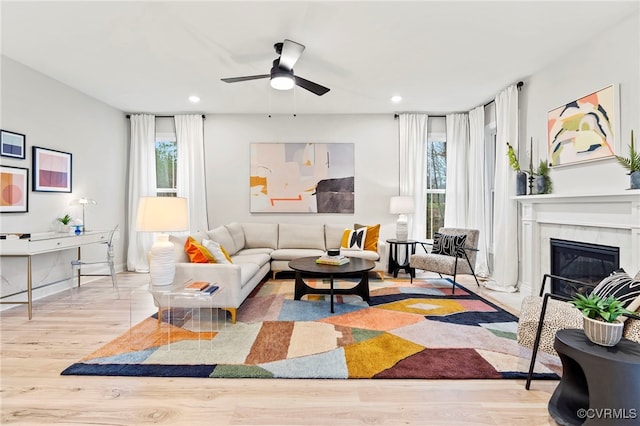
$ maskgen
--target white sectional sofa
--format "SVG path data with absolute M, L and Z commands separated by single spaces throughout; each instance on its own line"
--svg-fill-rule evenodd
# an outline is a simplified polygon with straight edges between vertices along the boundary
M 191 263 L 184 249 L 187 236 L 180 237 L 172 236 L 171 240 L 174 244 L 176 264 L 176 280 L 187 280 L 216 282 L 225 288 L 216 301 L 217 307 L 230 311 L 232 320 L 235 324 L 236 310 L 251 292 L 271 270 L 274 278 L 278 272 L 289 271 L 288 262 L 293 259 L 310 256 L 321 256 L 327 249 L 340 248 L 344 230 L 352 227 L 343 225 L 307 224 L 240 223 L 234 222 L 203 233 L 190 235 L 199 242 L 208 239 L 219 243 L 230 256 L 232 263 Z M 387 258 L 385 241 L 378 238 L 377 251 L 367 250 L 342 250 L 341 253 L 347 256 L 364 258 L 376 262 L 373 271 L 384 278 Z

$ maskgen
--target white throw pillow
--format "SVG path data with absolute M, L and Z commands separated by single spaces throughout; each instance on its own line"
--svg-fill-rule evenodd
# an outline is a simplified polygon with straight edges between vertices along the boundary
M 203 244 L 206 249 L 215 257 L 216 263 L 223 264 L 228 264 L 232 263 L 232 262 L 228 255 L 222 246 L 218 243 L 214 241 L 206 239 L 203 239 Z

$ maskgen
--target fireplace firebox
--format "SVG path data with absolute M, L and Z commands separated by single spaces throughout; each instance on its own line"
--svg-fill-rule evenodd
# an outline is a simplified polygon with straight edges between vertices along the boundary
M 592 284 L 596 284 L 615 270 L 619 268 L 619 247 L 608 246 L 575 241 L 570 241 L 550 238 L 551 274 Z M 576 291 L 573 286 L 565 281 L 557 279 L 551 279 L 552 292 L 572 298 Z

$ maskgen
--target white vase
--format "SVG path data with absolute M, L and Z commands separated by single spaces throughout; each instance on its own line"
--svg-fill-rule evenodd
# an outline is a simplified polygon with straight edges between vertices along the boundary
M 593 319 L 583 316 L 583 326 L 585 334 L 589 339 L 591 341 L 596 344 L 609 347 L 614 346 L 621 340 L 623 332 L 624 325 L 625 324 L 617 320 L 615 322 L 609 323 Z

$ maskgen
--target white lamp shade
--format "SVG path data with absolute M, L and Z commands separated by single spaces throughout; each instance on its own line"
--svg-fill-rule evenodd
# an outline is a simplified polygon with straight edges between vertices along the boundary
M 136 227 L 139 232 L 170 232 L 185 231 L 189 229 L 188 212 L 188 203 L 186 198 L 180 197 L 141 197 L 139 202 Z M 152 286 L 172 285 L 175 275 L 175 264 L 173 244 L 170 242 L 167 234 L 157 235 L 156 240 L 149 253 L 149 269 Z
M 410 196 L 395 196 L 390 198 L 390 214 L 406 214 L 415 212 L 415 207 L 414 198 Z
M 185 231 L 189 229 L 188 212 L 188 206 L 187 199 L 182 197 L 141 197 L 139 202 L 136 225 L 136 229 L 141 232 L 170 232 Z

